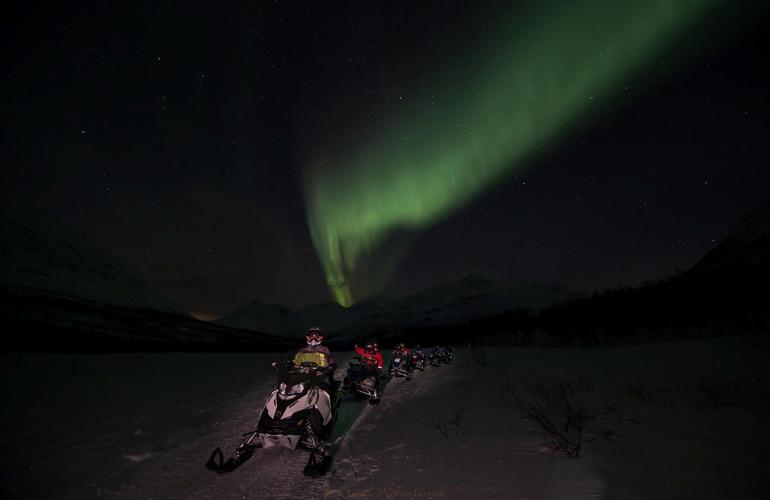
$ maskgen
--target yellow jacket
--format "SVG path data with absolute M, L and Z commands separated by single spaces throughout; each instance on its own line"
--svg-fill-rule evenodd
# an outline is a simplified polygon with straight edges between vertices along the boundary
M 312 352 L 307 352 L 299 351 L 294 357 L 293 362 L 295 366 L 300 366 L 304 362 L 311 362 L 316 364 L 321 367 L 326 367 L 328 364 L 327 355 L 321 352 L 316 351 Z

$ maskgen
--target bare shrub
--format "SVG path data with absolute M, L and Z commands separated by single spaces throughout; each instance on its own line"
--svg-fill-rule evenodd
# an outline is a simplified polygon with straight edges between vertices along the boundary
M 671 390 L 667 386 L 660 384 L 653 384 L 643 377 L 640 377 L 635 380 L 618 388 L 618 393 L 629 397 L 635 401 L 641 403 L 646 403 L 661 404 L 672 408 L 676 408 L 676 404 L 673 399 Z
M 445 438 L 449 440 L 461 437 L 462 433 L 461 425 L 463 418 L 464 410 L 456 407 L 449 416 L 444 417 L 433 415 L 431 415 L 429 420 L 426 421 L 418 418 L 412 418 L 419 424 L 436 430 Z
M 524 419 L 535 423 L 539 432 L 549 438 L 554 452 L 560 451 L 571 457 L 579 457 L 584 445 L 601 438 L 613 443 L 620 437 L 611 429 L 597 429 L 601 424 L 612 422 L 617 423 L 631 421 L 622 417 L 614 407 L 608 407 L 602 412 L 592 411 L 580 406 L 576 398 L 578 393 L 593 392 L 593 386 L 587 379 L 581 378 L 575 381 L 541 382 L 524 384 L 523 390 L 518 390 L 515 383 L 508 378 L 502 385 L 498 393 L 501 398 L 510 395 L 518 404 Z
M 750 409 L 762 403 L 767 403 L 770 398 L 767 387 L 759 378 L 747 379 L 731 379 L 723 380 L 712 378 L 700 378 L 697 383 L 700 391 L 700 398 L 698 402 L 699 409 L 709 408 L 717 410 L 729 408 L 737 408 Z

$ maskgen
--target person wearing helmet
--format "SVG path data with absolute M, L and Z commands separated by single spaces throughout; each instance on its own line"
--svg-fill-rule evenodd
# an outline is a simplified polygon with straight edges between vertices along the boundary
M 355 352 L 359 357 L 362 363 L 366 365 L 366 372 L 374 377 L 376 390 L 379 390 L 380 382 L 380 377 L 383 367 L 383 358 L 378 348 L 378 343 L 376 339 L 372 339 L 367 341 L 363 347 L 356 345 L 354 347 Z
M 409 348 L 408 349 L 402 341 L 395 346 L 394 352 L 394 356 L 396 356 L 400 357 L 404 359 L 408 359 L 411 352 Z
M 300 366 L 306 362 L 315 363 L 320 369 L 319 374 L 323 372 L 328 378 L 329 388 L 333 390 L 335 386 L 333 375 L 336 367 L 337 366 L 332 357 L 330 350 L 325 346 L 321 345 L 324 337 L 321 328 L 317 327 L 311 327 L 308 331 L 306 337 L 306 346 L 302 347 L 294 356 L 293 361 L 294 366 Z
M 411 362 L 411 351 L 407 348 L 403 342 L 398 342 L 393 350 L 392 357 L 390 363 L 389 370 L 391 374 L 394 369 L 395 365 L 395 360 L 397 359 L 401 360 L 402 366 L 405 369 L 409 372 L 411 371 L 410 360 Z M 411 378 L 408 375 L 407 378 Z
M 374 366 L 379 370 L 381 370 L 383 366 L 383 359 L 378 347 L 377 340 L 371 340 L 366 343 L 364 347 L 361 347 L 356 344 L 354 347 L 356 353 L 368 366 Z
M 299 350 L 294 357 L 294 364 L 298 366 L 305 362 L 312 362 L 323 368 L 333 364 L 333 360 L 329 349 L 325 346 L 321 345 L 323 341 L 323 331 L 318 327 L 313 327 L 308 330 L 306 337 L 306 345 Z
M 411 354 L 409 358 L 410 362 L 410 366 L 417 369 L 424 370 L 425 364 L 425 355 L 419 343 L 416 347 L 411 350 Z

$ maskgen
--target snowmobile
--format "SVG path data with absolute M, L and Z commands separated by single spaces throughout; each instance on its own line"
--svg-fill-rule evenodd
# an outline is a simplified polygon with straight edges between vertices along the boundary
M 438 367 L 440 366 L 442 359 L 440 348 L 436 347 L 428 355 L 428 361 L 431 366 Z
M 395 354 L 390 364 L 389 375 L 392 377 L 402 378 L 405 377 L 408 381 L 411 377 L 407 358 Z
M 220 448 L 215 449 L 206 465 L 208 469 L 221 473 L 232 471 L 252 456 L 256 449 L 281 446 L 293 449 L 300 447 L 310 451 L 310 456 L 304 471 L 305 475 L 316 477 L 326 474 L 333 458 L 327 454 L 323 441 L 329 437 L 336 420 L 339 401 L 331 394 L 331 390 L 323 385 L 328 376 L 320 366 L 311 362 L 305 362 L 298 366 L 289 361 L 281 368 L 275 365 L 279 373 L 277 388 L 270 395 L 258 419 L 256 429 L 242 435 L 240 444 L 235 452 L 235 456 L 225 462 Z
M 375 404 L 379 402 L 380 397 L 379 370 L 374 366 L 367 364 L 361 357 L 350 361 L 346 376 L 343 380 L 342 385 L 344 391 L 356 393 L 361 396 L 368 397 L 370 404 Z
M 411 351 L 411 357 L 410 362 L 412 367 L 417 370 L 424 371 L 425 367 L 425 357 L 421 351 Z
M 453 353 L 451 348 L 449 347 L 445 347 L 441 352 L 441 361 L 445 364 L 451 364 L 453 361 Z

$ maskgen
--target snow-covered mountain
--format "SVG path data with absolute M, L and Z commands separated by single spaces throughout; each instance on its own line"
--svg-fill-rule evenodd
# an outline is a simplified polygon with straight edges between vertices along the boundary
M 231 327 L 252 329 L 265 331 L 267 327 L 278 335 L 290 336 L 290 330 L 288 327 L 288 320 L 291 316 L 291 310 L 283 306 L 272 304 L 264 304 L 256 300 L 252 301 L 230 314 L 215 320 L 211 322 Z
M 253 301 L 235 312 L 218 320 L 219 324 L 240 328 L 251 329 L 287 336 L 302 336 L 309 326 L 317 325 L 336 336 L 353 336 L 377 331 L 382 338 L 397 333 L 403 329 L 436 325 L 461 324 L 511 310 L 524 308 L 536 310 L 545 306 L 574 297 L 574 293 L 560 287 L 534 284 L 515 284 L 493 281 L 471 273 L 462 279 L 402 297 L 378 297 L 367 299 L 346 309 L 335 303 L 313 305 L 294 311 L 281 306 L 265 304 Z
M 573 298 L 577 294 L 559 286 L 525 283 L 509 283 L 490 280 L 475 274 L 470 274 L 457 281 L 437 286 L 384 303 L 382 307 L 362 313 L 346 328 L 340 332 L 341 335 L 352 338 L 374 332 L 381 338 L 395 336 L 405 329 L 444 325 L 462 325 L 477 320 L 497 315 L 509 311 L 520 309 L 538 310 L 546 306 Z
M 320 326 L 326 331 L 337 331 L 347 326 L 355 319 L 355 315 L 336 303 L 327 303 L 312 305 L 293 311 L 283 306 L 272 304 L 266 304 L 254 300 L 234 312 L 213 322 L 221 325 L 236 328 L 257 330 L 287 337 L 302 337 L 310 326 Z
M 187 315 L 181 307 L 166 299 L 139 276 L 131 271 L 116 258 L 83 237 L 73 234 L 49 220 L 13 209 L 0 210 L 0 285 L 8 294 L 17 290 L 24 294 L 31 290 L 73 297 L 106 304 L 145 308 Z
M 720 242 L 718 246 L 705 255 L 692 269 L 696 272 L 725 271 L 752 268 L 757 269 L 770 270 L 770 199 L 756 209 L 728 234 L 726 238 Z
M 39 350 L 62 351 L 183 350 L 281 350 L 293 346 L 291 341 L 252 330 L 239 330 L 196 320 L 180 307 L 166 299 L 116 258 L 83 237 L 79 237 L 39 215 L 23 213 L 17 208 L 0 210 L 0 322 L 3 326 L 8 350 L 21 352 Z

